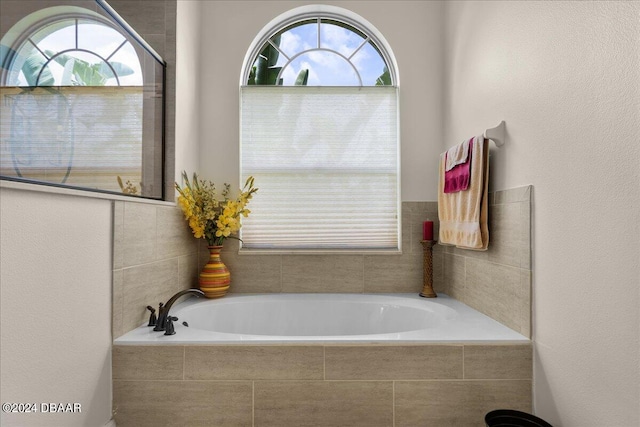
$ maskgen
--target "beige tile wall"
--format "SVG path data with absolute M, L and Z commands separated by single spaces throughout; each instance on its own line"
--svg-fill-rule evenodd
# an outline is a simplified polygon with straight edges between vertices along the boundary
M 444 292 L 526 336 L 531 337 L 531 219 L 532 185 L 490 193 L 489 222 L 490 241 L 488 250 L 483 252 L 464 250 L 448 246 L 443 248 Z
M 157 309 L 159 302 L 165 302 L 179 290 L 191 287 L 197 284 L 198 265 L 197 241 L 193 237 L 185 223 L 182 213 L 177 207 L 131 202 L 115 201 L 113 205 L 114 224 L 113 229 L 113 310 L 112 331 L 114 339 L 139 326 L 148 319 L 149 313 L 145 306 L 150 305 Z
M 402 238 L 403 254 L 397 255 L 239 255 L 237 240 L 227 239 L 222 257 L 232 274 L 230 293 L 323 292 L 370 293 L 420 292 L 423 283 L 422 260 L 422 221 L 432 219 L 438 236 L 437 202 L 402 202 Z M 115 338 L 140 325 L 146 318 L 146 304 L 156 306 L 179 290 L 197 286 L 197 273 L 208 257 L 205 242 L 194 239 L 178 208 L 130 202 L 114 202 L 114 301 L 113 332 Z M 435 291 L 449 294 L 526 336 L 530 336 L 531 266 L 530 234 L 531 186 L 490 193 L 490 244 L 487 252 L 468 251 L 436 245 L 433 252 Z
M 422 222 L 428 219 L 433 220 L 437 231 L 437 202 L 402 202 L 402 254 L 376 255 L 258 255 L 238 254 L 238 243 L 234 240 L 227 240 L 222 254 L 222 258 L 232 273 L 232 283 L 229 292 L 242 293 L 314 292 L 373 293 L 386 293 L 421 292 L 423 281 L 422 262 L 423 258 L 422 239 Z M 437 290 L 443 290 L 443 250 L 437 246 L 434 251 L 434 284 Z M 200 261 L 205 264 L 207 255 L 205 244 L 200 247 Z
M 300 345 L 126 346 L 118 345 L 113 348 L 114 414 L 118 426 L 193 425 L 238 426 L 367 426 L 416 426 L 421 425 L 484 426 L 484 413 L 494 409 L 514 409 L 531 412 L 532 351 L 531 344 L 507 344 L 499 345 L 425 344 L 421 345 Z

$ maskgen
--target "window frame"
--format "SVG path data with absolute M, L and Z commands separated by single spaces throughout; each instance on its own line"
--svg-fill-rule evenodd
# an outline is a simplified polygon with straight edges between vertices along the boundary
M 246 54 L 243 62 L 239 85 L 242 86 L 246 85 L 254 62 L 265 44 L 273 36 L 302 21 L 308 20 L 323 19 L 340 22 L 351 26 L 364 35 L 368 36 L 378 50 L 384 61 L 388 66 L 391 79 L 391 85 L 400 88 L 400 81 L 397 63 L 391 47 L 379 31 L 365 19 L 346 9 L 325 5 L 310 5 L 293 9 L 275 18 L 261 30 L 255 38 Z
M 396 104 L 396 193 L 396 218 L 397 245 L 396 249 L 381 248 L 244 248 L 240 239 L 239 254 L 293 254 L 297 255 L 340 254 L 402 254 L 402 207 L 401 184 L 401 154 L 399 73 L 396 60 L 391 47 L 381 33 L 370 23 L 365 19 L 349 10 L 334 6 L 322 5 L 309 5 L 290 10 L 275 18 L 256 35 L 245 56 L 240 77 L 239 88 L 239 97 L 242 98 L 243 88 L 254 86 L 247 83 L 253 66 L 257 57 L 272 37 L 289 29 L 304 21 L 319 21 L 324 20 L 343 23 L 354 28 L 358 35 L 365 35 L 365 43 L 370 42 L 382 58 L 388 69 L 391 81 L 391 86 L 395 88 Z M 242 136 L 239 143 L 240 155 L 240 181 L 242 182 L 244 172 L 242 165 Z M 240 107 L 240 134 L 242 134 L 242 103 Z M 241 228 L 239 237 L 243 237 Z

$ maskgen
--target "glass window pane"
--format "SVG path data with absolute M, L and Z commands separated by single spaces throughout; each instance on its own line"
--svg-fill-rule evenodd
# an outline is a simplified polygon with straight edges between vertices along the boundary
M 283 85 L 288 86 L 294 85 L 299 73 L 303 70 L 309 70 L 307 86 L 361 86 L 356 72 L 347 60 L 332 51 L 314 50 L 297 57 L 291 64 L 282 71 Z
M 67 20 L 50 25 L 38 31 L 32 39 L 37 45 L 40 50 L 46 53 L 48 57 L 60 52 L 76 48 L 76 43 L 75 20 Z
M 385 67 L 385 62 L 378 51 L 371 42 L 367 42 L 352 58 L 351 61 L 358 70 L 362 78 L 362 84 L 366 86 L 376 85 L 376 80 L 384 73 Z
M 124 36 L 112 28 L 87 20 L 80 20 L 78 26 L 78 47 L 81 49 L 89 50 L 106 59 L 120 46 L 125 39 Z
M 281 66 L 276 65 L 280 60 L 284 60 L 284 58 L 274 46 L 267 42 L 263 46 L 259 54 L 254 63 L 247 83 L 250 85 L 276 85 L 280 83 L 276 80 L 281 69 Z
M 340 53 L 346 57 L 350 57 L 353 53 L 365 40 L 361 35 L 355 32 L 344 24 L 339 23 L 335 21 L 325 21 L 323 20 L 321 25 L 320 34 L 320 47 L 324 49 L 330 49 Z
M 32 44 L 27 42 L 19 50 L 16 55 L 11 68 L 9 71 L 9 76 L 7 80 L 7 85 L 12 86 L 35 86 L 37 77 L 42 67 L 48 59 L 36 49 Z M 52 84 L 52 76 L 50 79 Z
M 301 52 L 318 47 L 317 23 L 316 19 L 294 24 L 294 26 L 286 28 L 275 35 L 272 40 L 275 44 L 279 45 L 281 51 L 290 58 Z
M 49 66 L 56 79 L 55 86 L 103 86 L 108 85 L 107 81 L 115 77 L 114 70 L 110 67 L 99 57 L 92 53 L 80 51 L 72 51 L 54 56 Z
M 109 63 L 115 70 L 118 75 L 121 86 L 139 86 L 143 84 L 143 76 L 140 61 L 134 48 L 130 43 L 126 43 L 110 58 Z M 115 77 L 111 80 L 107 80 L 107 85 L 115 84 Z
M 277 33 L 261 48 L 260 53 L 254 62 L 247 84 L 252 85 L 294 85 L 302 70 L 309 70 L 307 85 L 342 86 L 361 86 L 392 85 L 391 78 L 381 53 L 367 36 L 355 27 L 333 19 L 311 19 L 285 28 Z
M 59 64 L 54 61 L 49 61 L 42 69 L 40 73 L 36 73 L 35 77 L 37 81 L 32 85 L 37 86 L 61 86 L 63 77 L 64 68 Z

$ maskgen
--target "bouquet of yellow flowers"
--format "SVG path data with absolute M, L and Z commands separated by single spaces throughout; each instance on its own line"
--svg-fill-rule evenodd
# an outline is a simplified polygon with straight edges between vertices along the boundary
M 194 172 L 192 182 L 189 181 L 187 174 L 183 171 L 182 175 L 184 183 L 182 188 L 175 182 L 175 188 L 179 193 L 178 202 L 196 238 L 205 238 L 209 246 L 221 246 L 226 238 L 240 230 L 240 216 L 247 217 L 251 211 L 245 207 L 258 189 L 254 187 L 254 177 L 249 177 L 237 198 L 233 200 L 229 198 L 230 185 L 225 183 L 221 195 L 223 200 L 218 200 L 214 183 L 210 181 L 201 180 Z

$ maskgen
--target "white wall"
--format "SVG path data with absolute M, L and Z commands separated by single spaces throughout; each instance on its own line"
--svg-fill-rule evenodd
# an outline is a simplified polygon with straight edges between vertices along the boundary
M 111 201 L 0 188 L 0 283 L 1 375 L 0 400 L 4 402 L 81 403 L 82 412 L 78 414 L 2 414 L 0 425 L 5 426 L 103 426 L 111 419 Z
M 200 121 L 199 110 L 201 89 L 200 82 L 200 58 L 203 45 L 200 30 L 200 17 L 202 1 L 197 0 L 181 0 L 177 2 L 176 43 L 176 63 L 180 65 L 176 67 L 176 124 L 175 171 L 175 181 L 180 183 L 182 170 L 187 171 L 189 175 L 195 171 L 199 171 L 200 135 Z
M 401 87 L 400 91 L 402 163 L 402 197 L 404 201 L 436 199 L 437 160 L 442 138 L 441 100 L 442 96 L 442 19 L 443 5 L 438 2 L 392 1 L 329 1 L 321 2 L 348 9 L 366 19 L 381 32 L 393 49 L 399 67 Z M 311 2 L 291 1 L 202 1 L 202 54 L 201 85 L 203 91 L 201 101 L 201 140 L 199 169 L 203 175 L 217 183 L 230 182 L 235 189 L 239 184 L 239 82 L 243 59 L 254 38 L 263 27 L 283 12 Z
M 535 412 L 556 426 L 640 426 L 639 287 L 640 283 L 640 2 L 473 2 L 446 2 L 446 48 L 445 141 L 450 144 L 505 119 L 508 133 L 506 146 L 492 152 L 492 188 L 499 190 L 527 184 L 534 185 L 533 253 L 534 331 L 535 349 L 534 398 Z

